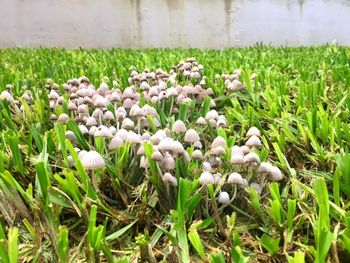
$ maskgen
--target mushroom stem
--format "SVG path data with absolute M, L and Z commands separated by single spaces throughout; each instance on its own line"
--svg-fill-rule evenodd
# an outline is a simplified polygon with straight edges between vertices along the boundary
M 91 173 L 91 178 L 92 184 L 96 192 L 97 193 L 99 193 L 100 192 L 97 182 L 94 170 L 92 168 Z
M 103 115 L 102 111 L 99 115 L 99 122 L 101 126 L 102 124 L 102 113 Z
M 117 123 L 118 126 L 119 121 L 118 123 L 117 116 L 117 104 L 115 101 L 114 106 L 114 117 Z
M 169 118 L 172 114 L 172 113 L 174 102 L 174 98 L 175 97 L 171 96 L 171 101 L 169 113 Z
M 137 117 L 137 130 L 139 135 L 140 133 L 141 128 L 140 125 L 141 127 L 140 118 L 138 115 Z
M 253 175 L 253 169 L 254 169 L 252 165 L 249 165 L 248 168 L 248 175 L 246 179 L 248 183 L 249 183 L 249 182 Z

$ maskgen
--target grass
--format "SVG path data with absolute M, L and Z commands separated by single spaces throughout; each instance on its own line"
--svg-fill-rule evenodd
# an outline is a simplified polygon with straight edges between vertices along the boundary
M 0 49 L 0 92 L 9 84 L 13 84 L 13 97 L 20 102 L 21 110 L 5 100 L 0 100 L 0 257 L 2 262 L 196 262 L 350 262 L 350 216 L 349 212 L 350 180 L 350 95 L 350 48 L 330 45 L 310 48 L 274 48 L 259 46 L 240 49 L 208 50 L 188 49 L 120 50 Z M 207 126 L 198 131 L 205 150 L 210 150 L 209 145 L 217 135 L 225 137 L 227 154 L 222 157 L 223 165 L 220 169 L 224 177 L 237 169 L 229 163 L 229 153 L 231 146 L 242 143 L 249 128 L 254 125 L 260 129 L 262 146 L 258 153 L 261 160 L 268 160 L 283 171 L 283 180 L 264 185 L 260 196 L 252 187 L 238 191 L 238 198 L 224 207 L 215 198 L 220 190 L 214 185 L 203 186 L 199 184 L 200 162 L 186 163 L 182 157 L 175 160 L 178 187 L 167 187 L 159 176 L 158 164 L 152 160 L 153 146 L 145 142 L 144 148 L 148 169 L 140 168 L 135 145 L 126 143 L 113 152 L 107 151 L 103 137 L 93 140 L 81 133 L 73 119 L 66 124 L 50 121 L 50 114 L 67 112 L 67 102 L 51 111 L 45 86 L 54 82 L 61 85 L 74 77 L 87 76 L 97 88 L 104 79 L 110 88 L 116 80 L 123 91 L 129 84 L 130 66 L 140 72 L 146 67 L 153 71 L 162 68 L 166 71 L 188 57 L 194 57 L 204 66 L 203 75 L 207 76 L 206 85 L 213 89 L 217 112 L 226 116 L 228 128 L 213 129 Z M 156 106 L 162 129 L 179 118 L 189 127 L 195 127 L 195 121 L 210 110 L 210 99 L 202 102 L 180 105 L 178 114 L 169 114 L 174 105 L 170 100 Z M 90 172 L 85 170 L 74 147 L 87 150 L 94 149 L 104 157 L 106 167 L 94 172 L 99 184 L 97 190 Z M 223 78 L 216 79 L 216 74 L 231 73 L 241 68 L 240 81 L 246 86 L 246 92 L 228 93 Z M 77 140 L 73 143 L 66 139 L 66 130 L 72 130 Z M 34 100 L 28 104 L 21 95 L 30 90 Z M 152 125 L 148 130 L 152 135 L 157 129 L 152 118 L 148 118 Z M 193 81 L 179 78 L 181 86 Z M 70 167 L 68 157 L 73 159 L 74 167 Z M 258 77 L 251 81 L 250 76 L 255 72 Z M 188 146 L 186 150 L 190 153 L 195 149 Z

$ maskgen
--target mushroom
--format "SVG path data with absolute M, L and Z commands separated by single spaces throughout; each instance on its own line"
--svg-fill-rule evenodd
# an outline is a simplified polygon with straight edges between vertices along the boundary
M 213 175 L 209 172 L 208 171 L 204 171 L 200 176 L 199 181 L 201 185 L 203 185 L 214 184 L 214 179 Z
M 203 155 L 201 151 L 197 149 L 193 151 L 191 157 L 192 155 L 192 158 L 197 160 L 201 160 L 203 159 Z
M 218 202 L 224 205 L 226 205 L 230 203 L 230 198 L 228 193 L 224 191 L 220 192 L 220 193 L 218 197 Z
M 259 129 L 253 126 L 253 127 L 250 128 L 247 132 L 246 136 L 249 137 L 253 136 L 254 135 L 258 137 L 259 137 L 261 136 L 260 131 Z
M 69 118 L 69 116 L 67 114 L 63 113 L 59 115 L 58 120 L 60 122 L 64 124 L 68 122 Z
M 255 136 L 257 135 L 253 135 L 247 140 L 246 145 L 247 146 L 251 148 L 254 147 L 259 148 L 257 147 L 261 147 L 261 142 L 259 138 L 260 137 Z
M 177 134 L 178 133 L 182 133 L 187 131 L 187 129 L 183 121 L 182 120 L 178 120 L 174 122 L 172 129 L 173 132 Z
M 200 138 L 197 132 L 193 129 L 190 129 L 186 131 L 184 139 L 185 142 L 193 144 L 194 143 L 197 141 L 200 141 Z
M 87 170 L 92 170 L 105 167 L 105 162 L 102 157 L 98 152 L 92 150 L 81 155 L 82 151 L 80 152 L 79 156 L 81 156 L 81 160 L 83 167 Z

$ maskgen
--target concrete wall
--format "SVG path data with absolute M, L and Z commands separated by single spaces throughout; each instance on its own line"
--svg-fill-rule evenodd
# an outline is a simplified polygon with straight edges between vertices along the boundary
M 0 47 L 14 47 L 18 46 L 27 47 L 59 47 L 76 48 L 80 46 L 84 47 L 107 48 L 113 47 L 134 48 L 161 47 L 185 47 L 216 48 L 253 45 L 257 42 L 276 45 L 306 45 L 321 44 L 334 41 L 344 45 L 350 45 L 350 0 L 0 0 Z

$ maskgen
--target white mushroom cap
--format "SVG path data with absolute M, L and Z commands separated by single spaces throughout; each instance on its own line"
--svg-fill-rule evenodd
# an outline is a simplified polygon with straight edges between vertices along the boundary
M 78 106 L 78 108 L 77 112 L 80 113 L 87 114 L 88 112 L 88 105 L 84 104 L 82 104 Z
M 128 98 L 126 98 L 123 102 L 123 107 L 126 109 L 130 109 L 135 103 L 132 99 Z
M 209 161 L 209 162 L 212 167 L 215 166 L 213 167 L 220 165 L 221 161 L 220 157 L 215 156 L 211 156 L 208 161 Z
M 57 100 L 59 98 L 59 94 L 54 90 L 51 90 L 48 96 L 49 100 Z M 0 97 L 2 98 L 0 99 L 4 99 L 2 97 L 4 96 L 8 96 L 8 94 L 12 95 L 10 93 L 6 91 L 7 92 L 6 94 L 4 90 L 3 92 L 2 92 Z
M 202 165 L 201 169 L 204 171 L 206 171 L 210 172 L 212 169 L 211 164 L 208 162 L 203 162 Z
M 156 86 L 154 86 L 150 88 L 148 94 L 148 95 L 152 97 L 160 95 L 159 94 L 159 92 Z
M 126 115 L 127 115 L 127 112 L 125 108 L 123 107 L 118 107 L 116 111 L 117 112 L 122 113 Z
M 103 116 L 103 119 L 106 120 L 114 120 L 115 118 L 112 112 L 110 111 L 106 111 Z
M 91 170 L 105 167 L 105 163 L 101 155 L 97 152 L 92 150 L 83 155 L 81 160 L 83 167 L 87 170 Z
M 259 138 L 260 137 L 258 137 L 254 135 L 253 135 L 247 140 L 246 145 L 246 146 L 251 147 L 261 147 L 261 142 Z
M 142 168 L 146 169 L 148 166 L 148 164 L 146 156 L 142 155 L 140 159 L 140 168 Z
M 114 150 L 123 145 L 124 143 L 123 139 L 117 135 L 115 135 L 111 140 L 109 144 L 109 150 Z
M 260 184 L 256 183 L 252 183 L 251 182 L 250 187 L 256 190 L 259 196 L 260 194 L 261 196 L 262 190 L 262 186 Z
M 121 101 L 121 97 L 120 94 L 116 93 L 118 92 L 113 92 L 110 97 L 110 101 L 113 102 L 119 102 Z
M 102 125 L 98 127 L 94 134 L 95 137 L 109 137 L 109 138 L 113 137 L 113 136 L 110 131 L 106 126 Z
M 214 175 L 213 173 L 214 183 L 215 185 L 219 184 L 221 180 L 222 176 L 220 173 L 215 173 Z
M 162 156 L 161 152 L 157 151 L 154 151 L 152 154 L 151 158 L 153 159 L 151 160 L 158 161 L 162 161 L 163 159 L 163 154 Z
M 55 109 L 56 105 L 56 104 L 54 100 L 50 100 L 49 105 L 50 109 Z
M 257 172 L 259 173 L 263 173 L 267 174 L 271 172 L 273 167 L 270 163 L 266 162 L 261 162 L 258 168 L 257 167 Z
M 223 147 L 224 149 L 227 145 L 226 142 L 224 138 L 220 136 L 217 136 L 213 141 L 211 147 L 214 149 L 218 147 L 219 146 Z
M 72 156 L 70 154 L 68 157 L 67 155 L 67 159 L 70 167 L 73 167 L 74 165 L 74 161 Z
M 165 183 L 169 183 L 171 185 L 176 187 L 177 185 L 177 181 L 176 177 L 175 177 L 169 173 L 167 173 L 169 172 L 165 173 L 162 177 L 163 182 Z
M 97 99 L 96 100 L 94 104 L 94 106 L 99 108 L 103 108 L 107 107 L 108 103 L 109 105 L 109 100 L 103 97 L 101 97 Z
M 238 173 L 234 172 L 235 173 L 231 173 L 228 178 L 227 181 L 228 184 L 243 184 L 243 180 L 242 176 Z
M 57 116 L 55 114 L 51 114 L 50 119 L 50 120 L 55 121 L 53 120 L 57 120 Z
M 135 93 L 132 87 L 129 87 L 125 88 L 125 89 L 122 96 L 123 99 L 128 99 L 126 98 L 134 99 L 135 97 Z
M 111 126 L 110 125 L 109 130 L 113 136 L 114 135 L 117 133 L 117 129 L 113 126 Z
M 147 132 L 146 132 L 142 134 L 142 139 L 145 141 L 149 141 L 150 139 L 150 134 Z
M 210 104 L 210 108 L 215 108 L 216 106 L 216 104 L 214 100 L 212 99 L 211 98 Z
M 240 148 L 244 155 L 249 153 L 250 151 L 250 147 L 246 145 L 241 146 Z
M 225 128 L 229 125 L 227 125 L 227 121 L 225 119 L 221 118 L 219 118 L 217 122 L 217 127 L 220 127 Z
M 177 96 L 178 94 L 178 93 L 175 87 L 172 87 L 166 90 L 166 92 L 168 97 Z
M 193 146 L 196 148 L 202 148 L 202 143 L 199 141 L 197 141 L 193 143 Z
M 125 118 L 122 123 L 121 127 L 124 129 L 130 130 L 134 128 L 135 126 L 134 122 L 130 119 L 129 118 Z
M 88 153 L 86 150 L 83 150 L 78 153 L 78 157 L 81 161 L 82 160 L 84 156 Z
M 69 116 L 67 114 L 63 113 L 59 115 L 58 120 L 59 122 L 63 123 L 63 124 L 68 122 L 69 118 Z
M 68 109 L 69 111 L 73 111 L 77 110 L 77 107 L 75 103 L 71 101 L 69 101 L 68 105 Z
M 138 104 L 134 104 L 130 109 L 130 113 L 129 111 L 130 116 L 142 116 L 144 113 L 140 106 Z
M 231 156 L 230 163 L 234 165 L 239 165 L 244 164 L 244 156 L 242 154 L 238 153 L 233 153 Z
M 98 108 L 94 110 L 91 116 L 97 119 L 98 118 L 103 115 L 103 111 L 99 108 Z
M 230 198 L 228 193 L 224 191 L 220 192 L 220 193 L 218 197 L 218 202 L 224 205 L 226 205 L 230 203 Z
M 247 164 L 258 164 L 260 163 L 260 159 L 258 155 L 256 153 L 252 152 L 244 156 L 244 163 Z
M 161 167 L 164 169 L 168 171 L 173 170 L 176 168 L 175 160 L 174 159 L 169 153 L 165 153 L 163 160 L 161 164 Z
M 90 97 L 89 100 L 84 99 L 89 97 L 83 97 L 85 98 L 81 97 L 77 98 L 79 99 L 74 99 L 76 100 L 78 105 L 87 105 L 92 104 Z
M 217 156 L 221 156 L 226 155 L 226 151 L 224 147 L 220 146 L 218 146 L 212 150 L 213 155 Z
M 126 117 L 128 115 L 122 112 L 117 112 L 116 115 L 116 119 L 118 122 L 122 122 Z
M 245 87 L 238 79 L 234 79 L 231 84 L 233 85 L 230 85 L 230 89 L 234 91 L 240 91 L 244 89 L 245 89 Z
M 140 89 L 143 90 L 149 90 L 150 88 L 149 84 L 145 81 L 143 81 L 140 85 Z
M 200 175 L 199 181 L 201 185 L 214 184 L 214 179 L 213 175 L 209 172 L 208 171 L 204 171 L 203 173 L 202 171 L 201 177 Z
M 186 141 L 184 142 L 193 143 L 197 141 L 200 141 L 200 138 L 196 130 L 192 129 L 190 129 L 186 131 L 184 139 Z
M 86 121 L 86 126 L 88 126 L 88 127 L 97 125 L 97 122 L 95 118 L 93 117 L 88 117 L 88 119 Z
M 128 132 L 128 131 L 122 128 L 123 129 L 119 129 L 115 135 L 116 136 L 120 137 L 124 142 L 126 141 L 129 133 Z
M 94 136 L 95 132 L 96 132 L 97 128 L 96 126 L 92 126 L 91 128 L 90 126 L 89 134 L 90 136 Z
M 147 104 L 146 104 L 142 107 L 143 115 L 145 116 L 150 115 L 156 117 L 158 114 L 155 108 L 150 106 Z
M 242 182 L 241 186 L 245 188 L 249 186 L 249 184 L 247 180 L 245 179 L 243 179 Z
M 158 145 L 160 142 L 162 140 L 168 137 L 167 136 L 167 135 L 164 130 L 158 130 L 155 134 L 151 136 L 150 140 L 152 141 L 154 145 Z
M 202 125 L 204 125 L 202 126 L 207 125 L 207 123 L 205 119 L 206 118 L 200 117 L 199 117 L 196 122 L 196 124 Z
M 137 153 L 136 151 L 136 155 L 140 156 L 145 155 L 145 153 L 143 145 L 141 144 L 138 148 Z
M 258 128 L 253 126 L 253 127 L 250 128 L 247 132 L 246 136 L 249 137 L 253 136 L 254 135 L 259 137 L 261 136 L 260 131 Z
M 141 143 L 142 139 L 141 135 L 134 133 L 136 132 L 130 131 L 129 130 L 128 135 L 126 141 L 130 142 L 132 144 L 136 144 Z
M 174 141 L 173 139 L 167 137 L 163 139 L 162 138 L 158 145 L 158 150 L 163 151 L 172 151 L 172 148 Z
M 273 166 L 269 175 L 269 180 L 276 181 L 278 181 L 282 179 L 283 177 L 281 170 L 278 167 L 274 166 Z
M 182 144 L 178 141 L 173 141 L 172 146 L 172 152 L 176 154 L 182 154 L 185 150 Z
M 65 134 L 66 137 L 69 141 L 74 142 L 77 140 L 74 133 L 72 131 L 68 130 L 67 130 Z
M 88 93 L 87 89 L 83 88 L 81 88 L 76 91 L 76 95 L 78 95 L 80 97 L 84 97 L 88 95 Z
M 241 147 L 235 145 L 235 147 L 234 145 L 231 149 L 231 153 L 232 155 L 235 154 L 239 154 L 243 156 L 244 154 L 241 148 Z
M 174 122 L 172 129 L 173 132 L 178 133 L 186 132 L 187 130 L 186 126 L 182 120 L 178 120 Z
M 189 154 L 185 149 L 182 154 L 183 159 L 185 163 L 189 163 L 191 160 L 191 158 Z
M 234 70 L 234 73 L 238 76 L 240 76 L 242 74 L 242 70 L 241 69 L 238 69 Z
M 209 122 L 208 120 L 210 127 L 215 128 L 217 127 L 217 121 L 214 119 L 209 119 Z
M 212 110 L 208 111 L 205 117 L 205 119 L 209 120 L 212 119 L 217 120 L 219 116 L 218 112 L 215 110 Z
M 192 153 L 192 158 L 195 159 L 201 160 L 203 159 L 203 155 L 201 151 L 197 149 L 198 150 L 194 150 Z

